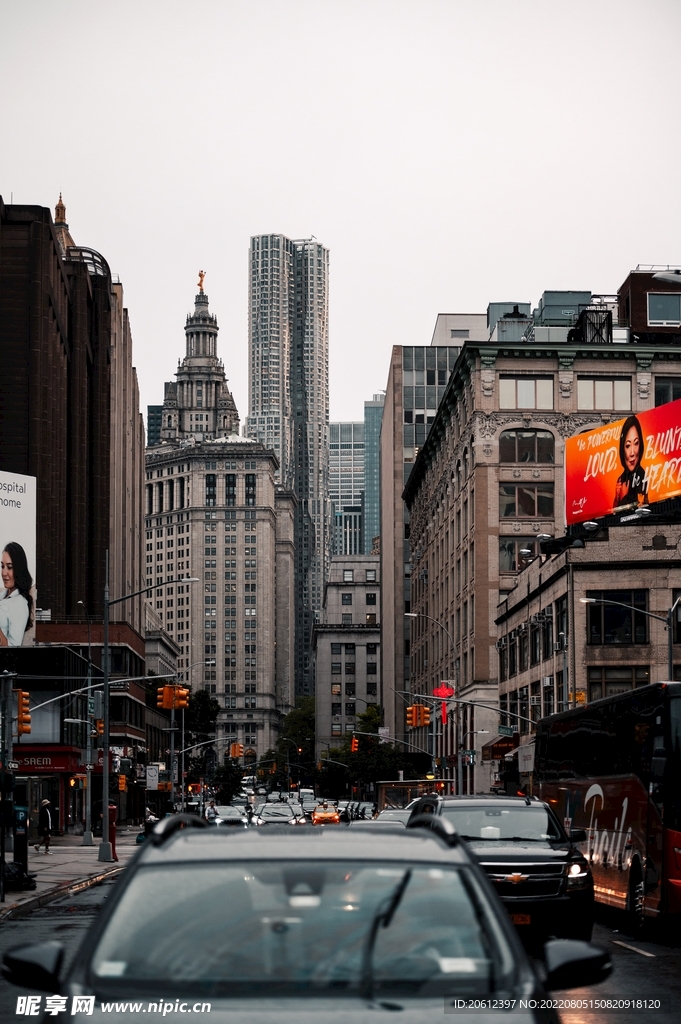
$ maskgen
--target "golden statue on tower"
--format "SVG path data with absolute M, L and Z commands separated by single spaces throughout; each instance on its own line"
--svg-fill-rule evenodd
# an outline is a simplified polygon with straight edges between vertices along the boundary
M 199 279 L 198 284 L 199 292 L 202 293 L 204 292 L 204 288 L 203 284 L 205 276 L 206 276 L 206 272 L 202 270 L 198 272 Z

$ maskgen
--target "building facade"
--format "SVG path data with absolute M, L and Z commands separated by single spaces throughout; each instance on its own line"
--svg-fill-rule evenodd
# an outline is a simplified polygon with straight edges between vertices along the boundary
M 186 318 L 186 355 L 177 373 L 177 385 L 166 385 L 161 444 L 147 450 L 145 509 L 146 583 L 153 588 L 151 603 L 163 630 L 178 647 L 177 667 L 194 690 L 205 687 L 221 704 L 218 737 L 227 749 L 231 740 L 243 742 L 250 761 L 275 743 L 281 719 L 293 705 L 294 539 L 295 497 L 277 482 L 279 464 L 274 452 L 235 433 L 239 418 L 216 350 L 217 324 L 208 309 L 207 297 L 199 291 L 193 316 Z M 200 583 L 182 582 L 196 576 Z
M 371 401 L 364 402 L 364 499 L 362 512 L 363 516 L 364 554 L 371 554 L 380 536 L 380 438 L 384 399 L 384 394 L 374 394 Z
M 380 535 L 382 652 L 381 673 L 385 683 L 381 697 L 385 727 L 389 728 L 391 737 L 403 738 L 405 729 L 405 691 L 410 690 L 410 626 L 404 614 L 411 609 L 411 556 L 409 514 L 402 495 L 419 449 L 424 443 L 458 354 L 458 346 L 437 346 L 393 347 L 381 423 L 380 444 Z
M 542 538 L 563 534 L 563 455 L 565 438 L 652 405 L 656 394 L 670 393 L 681 364 L 672 329 L 634 345 L 627 344 L 630 327 L 612 317 L 618 308 L 617 297 L 597 297 L 588 292 L 545 292 L 533 313 L 526 316 L 519 304 L 492 304 L 488 341 L 466 340 L 430 432 L 404 492 L 411 514 L 411 541 L 413 549 L 412 608 L 411 661 L 414 691 L 430 694 L 441 679 L 453 678 L 459 697 L 495 705 L 498 686 L 498 659 L 495 647 L 497 607 L 515 588 L 519 571 L 538 553 Z M 461 717 L 452 716 L 442 740 L 442 757 L 457 753 L 463 741 Z M 473 735 L 479 764 L 484 742 L 476 736 L 480 716 L 469 707 L 467 728 Z M 464 785 L 478 787 L 479 775 L 465 777 Z M 661 291 L 649 274 L 649 290 Z
M 335 556 L 331 561 L 329 580 L 326 587 L 323 622 L 315 625 L 313 637 L 315 680 L 316 732 L 316 759 L 320 759 L 329 749 L 342 743 L 343 737 L 356 727 L 356 715 L 378 704 L 380 689 L 380 566 L 378 556 Z
M 313 690 L 310 656 L 312 624 L 320 618 L 331 543 L 330 528 L 329 478 L 328 287 L 329 251 L 314 239 L 291 240 L 282 235 L 261 235 L 251 238 L 249 261 L 249 414 L 246 421 L 246 434 L 275 452 L 279 464 L 278 481 L 296 494 L 296 693 L 311 694 Z
M 364 422 L 330 423 L 329 488 L 332 518 L 332 552 L 333 556 L 363 554 L 364 449 Z

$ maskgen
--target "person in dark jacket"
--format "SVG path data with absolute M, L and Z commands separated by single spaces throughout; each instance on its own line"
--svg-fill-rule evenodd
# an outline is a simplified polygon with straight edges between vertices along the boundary
M 44 799 L 39 810 L 38 831 L 41 838 L 38 844 L 35 845 L 36 852 L 40 852 L 40 847 L 44 842 L 45 848 L 44 852 L 46 855 L 50 854 L 50 835 L 52 826 L 52 822 L 50 810 L 50 800 Z

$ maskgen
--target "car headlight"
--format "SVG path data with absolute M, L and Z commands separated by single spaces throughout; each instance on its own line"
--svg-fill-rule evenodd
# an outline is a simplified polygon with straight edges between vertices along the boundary
M 588 884 L 589 877 L 590 873 L 586 862 L 572 861 L 567 866 L 567 882 L 568 888 L 578 888 L 583 887 Z

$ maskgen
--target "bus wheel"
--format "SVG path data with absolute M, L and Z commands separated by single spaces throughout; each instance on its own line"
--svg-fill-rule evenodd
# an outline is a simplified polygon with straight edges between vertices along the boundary
M 627 917 L 629 930 L 636 934 L 640 934 L 643 928 L 644 922 L 644 884 L 640 865 L 635 867 L 632 866 L 630 874 L 627 904 Z

